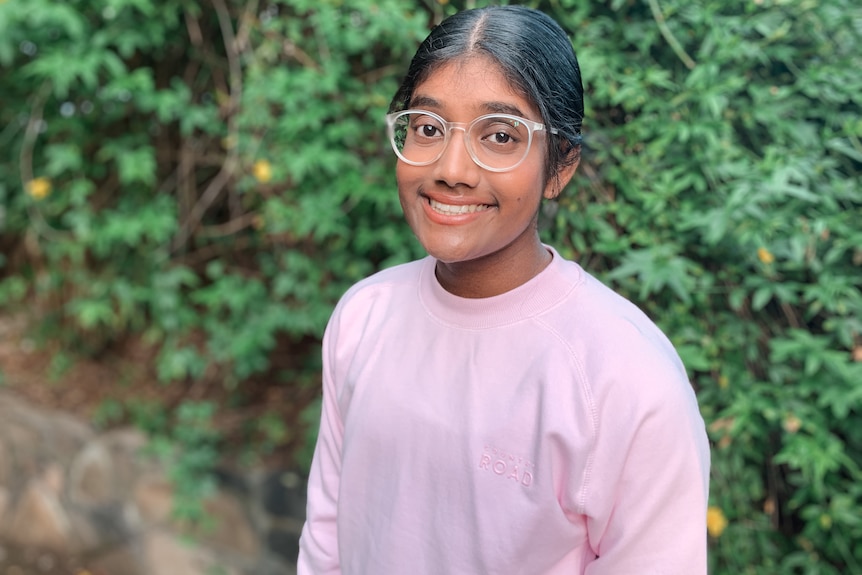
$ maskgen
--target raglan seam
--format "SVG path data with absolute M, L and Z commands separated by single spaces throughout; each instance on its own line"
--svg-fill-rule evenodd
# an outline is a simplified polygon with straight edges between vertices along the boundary
M 545 330 L 563 345 L 577 375 L 582 394 L 586 402 L 590 418 L 591 435 L 587 458 L 584 468 L 582 486 L 581 491 L 576 499 L 577 514 L 586 515 L 587 494 L 593 474 L 598 436 L 598 414 L 595 401 L 586 371 L 578 355 L 572 347 L 570 343 L 561 333 L 539 317 L 532 318 L 538 326 Z

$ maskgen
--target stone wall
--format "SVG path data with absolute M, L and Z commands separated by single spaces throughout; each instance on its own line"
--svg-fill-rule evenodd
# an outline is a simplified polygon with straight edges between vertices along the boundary
M 192 531 L 183 527 L 172 517 L 173 489 L 163 466 L 142 454 L 146 440 L 142 434 L 132 429 L 98 433 L 88 425 L 62 413 L 38 409 L 7 391 L 0 391 L 0 575 L 281 575 L 295 573 L 298 536 L 303 521 L 305 504 L 305 482 L 299 474 L 286 470 L 220 471 L 218 491 L 206 501 L 206 508 L 213 521 L 211 529 Z

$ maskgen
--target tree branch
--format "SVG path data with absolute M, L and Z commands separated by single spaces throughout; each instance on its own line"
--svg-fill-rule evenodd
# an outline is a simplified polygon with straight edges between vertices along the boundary
M 653 17 L 657 24 L 662 35 L 675 53 L 689 70 L 695 69 L 696 63 L 685 51 L 681 44 L 673 34 L 667 25 L 657 0 L 648 0 Z
M 227 154 L 220 170 L 190 211 L 187 218 L 181 223 L 181 227 L 173 243 L 173 252 L 183 247 L 199 225 L 205 213 L 226 187 L 234 175 L 239 162 L 237 149 L 238 131 L 237 115 L 241 105 L 243 83 L 242 68 L 237 49 L 237 43 L 228 9 L 224 0 L 211 0 L 216 12 L 228 61 L 230 98 L 227 114 L 227 140 L 230 144 L 227 150 Z

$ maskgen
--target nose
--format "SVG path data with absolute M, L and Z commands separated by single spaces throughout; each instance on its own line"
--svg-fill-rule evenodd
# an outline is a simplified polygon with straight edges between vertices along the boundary
M 481 168 L 475 163 L 468 150 L 466 129 L 462 127 L 451 127 L 448 142 L 441 156 L 434 164 L 434 174 L 436 179 L 453 188 L 462 185 L 472 187 L 477 184 Z

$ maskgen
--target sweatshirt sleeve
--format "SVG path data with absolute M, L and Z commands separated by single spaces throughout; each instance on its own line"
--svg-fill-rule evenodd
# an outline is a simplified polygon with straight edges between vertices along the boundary
M 323 341 L 323 394 L 320 427 L 309 476 L 306 520 L 300 536 L 297 575 L 337 575 L 341 573 L 339 560 L 336 518 L 340 483 L 343 422 L 341 417 L 336 386 L 337 372 L 335 365 L 336 323 L 335 315 L 326 331 Z
M 631 357 L 626 378 L 632 385 L 611 385 L 596 402 L 599 424 L 590 476 L 583 497 L 590 545 L 599 557 L 586 568 L 586 575 L 707 575 L 706 515 L 709 472 L 709 448 L 704 426 L 693 391 L 683 369 L 675 357 L 657 360 L 653 357 Z

